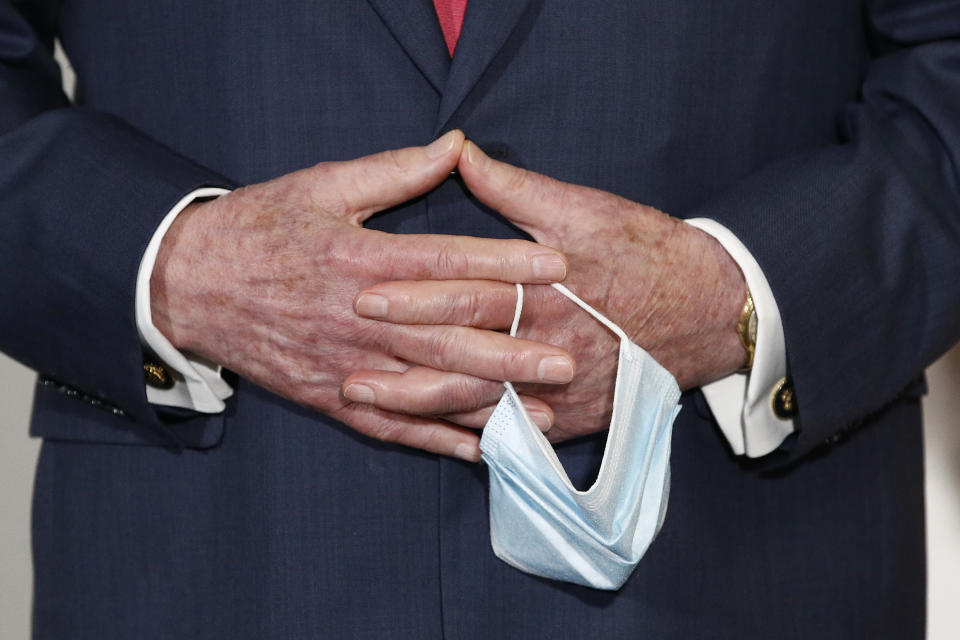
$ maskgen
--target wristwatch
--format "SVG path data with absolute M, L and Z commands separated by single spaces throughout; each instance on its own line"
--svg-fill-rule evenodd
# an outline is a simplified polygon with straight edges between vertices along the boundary
M 739 371 L 742 372 L 749 372 L 752 367 L 755 351 L 757 331 L 757 317 L 753 300 L 748 287 L 746 293 L 746 299 L 743 307 L 741 311 L 737 327 L 737 332 L 742 345 L 747 353 L 744 363 Z

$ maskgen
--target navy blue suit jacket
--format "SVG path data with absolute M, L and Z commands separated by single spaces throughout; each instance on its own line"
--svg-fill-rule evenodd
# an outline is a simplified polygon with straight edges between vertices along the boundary
M 0 348 L 40 372 L 31 432 L 45 438 L 37 474 L 34 515 L 35 635 L 39 638 L 581 638 L 917 638 L 924 632 L 924 554 L 920 395 L 922 370 L 960 335 L 960 3 L 946 0 L 783 0 L 574 2 L 570 0 L 472 0 L 454 61 L 448 57 L 430 0 L 193 0 L 3 0 L 0 4 Z M 198 186 L 252 184 L 314 163 L 422 143 L 454 126 L 506 161 L 565 180 L 605 189 L 680 216 L 710 216 L 734 231 L 760 262 L 779 304 L 799 407 L 799 435 L 758 467 L 730 455 L 699 392 L 688 393 L 674 432 L 672 498 L 664 528 L 623 590 L 610 594 L 533 578 L 498 562 L 489 547 L 484 468 L 375 442 L 241 380 L 225 414 L 209 417 L 158 410 L 146 403 L 134 311 L 134 284 L 140 257 L 159 220 L 180 197 Z M 397 233 L 438 232 L 509 238 L 518 232 L 450 180 L 428 196 L 375 218 L 370 226 Z M 584 482 L 597 462 L 601 436 L 559 447 L 572 476 Z M 59 36 L 78 74 L 76 106 L 63 97 L 50 49 Z

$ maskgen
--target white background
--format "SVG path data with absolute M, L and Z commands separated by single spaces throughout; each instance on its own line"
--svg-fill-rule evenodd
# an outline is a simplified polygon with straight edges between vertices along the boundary
M 928 370 L 931 394 L 925 401 L 925 416 L 927 505 L 928 589 L 928 636 L 930 640 L 955 640 L 960 637 L 960 346 L 957 346 Z M 0 354 L 0 637 L 4 640 L 26 640 L 29 636 L 29 621 L 32 584 L 29 533 L 32 476 L 39 443 L 27 437 L 27 425 L 35 376 L 30 371 Z M 64 84 L 70 89 L 73 81 L 68 69 Z

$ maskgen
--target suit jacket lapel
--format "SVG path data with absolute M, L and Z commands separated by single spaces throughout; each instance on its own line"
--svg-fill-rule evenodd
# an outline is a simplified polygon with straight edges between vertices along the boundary
M 407 1 L 389 0 L 367 0 L 413 62 L 438 92 L 442 92 L 446 84 L 450 67 L 450 60 L 436 13 L 431 0 L 411 0 Z
M 479 80 L 496 55 L 508 40 L 532 0 L 469 0 L 461 34 L 449 71 L 438 114 L 438 131 L 445 126 L 457 109 Z

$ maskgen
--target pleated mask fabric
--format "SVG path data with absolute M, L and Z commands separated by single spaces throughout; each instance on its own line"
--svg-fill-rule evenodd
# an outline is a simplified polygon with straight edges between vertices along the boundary
M 483 430 L 480 447 L 489 471 L 490 535 L 493 551 L 500 559 L 527 573 L 604 590 L 617 590 L 625 583 L 661 527 L 668 503 L 670 471 L 669 460 L 673 422 L 680 410 L 680 390 L 673 376 L 641 348 L 632 342 L 620 328 L 560 284 L 551 285 L 621 338 L 611 423 L 599 473 L 593 485 L 582 492 L 573 486 L 548 440 L 527 414 L 512 384 L 505 382 L 505 392 Z M 523 305 L 523 287 L 517 284 L 518 298 L 511 334 L 515 337 Z

